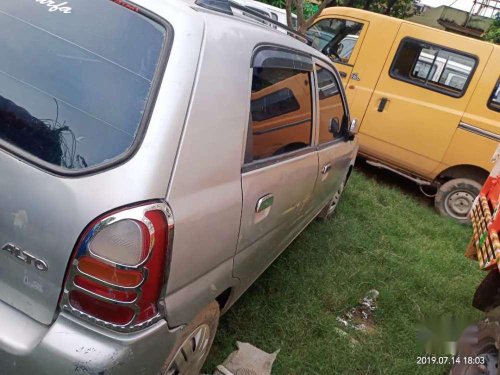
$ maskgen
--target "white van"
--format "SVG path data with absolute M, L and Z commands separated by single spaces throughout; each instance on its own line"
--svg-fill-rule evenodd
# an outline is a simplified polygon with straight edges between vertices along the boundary
M 282 9 L 268 4 L 253 0 L 231 0 L 237 3 L 268 17 L 285 25 L 287 25 L 287 20 L 286 9 Z M 297 28 L 297 16 L 292 13 L 292 28 L 295 29 Z

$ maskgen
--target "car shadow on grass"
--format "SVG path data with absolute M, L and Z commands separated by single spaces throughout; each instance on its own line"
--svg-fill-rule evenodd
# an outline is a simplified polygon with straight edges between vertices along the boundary
M 434 200 L 430 197 L 426 197 L 420 190 L 418 184 L 406 178 L 388 170 L 380 168 L 378 168 L 368 164 L 364 158 L 358 157 L 355 165 L 355 169 L 369 179 L 373 179 L 379 183 L 389 187 L 397 189 L 403 193 L 416 199 L 421 203 L 429 207 L 433 207 Z

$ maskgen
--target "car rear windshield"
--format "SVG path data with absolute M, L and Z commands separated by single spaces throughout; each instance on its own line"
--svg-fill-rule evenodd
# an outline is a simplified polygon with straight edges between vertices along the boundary
M 0 0 L 0 146 L 50 169 L 75 172 L 97 167 L 119 159 L 131 150 L 140 131 L 151 94 L 154 80 L 167 40 L 167 29 L 158 22 L 145 16 L 136 8 L 123 1 L 97 0 Z

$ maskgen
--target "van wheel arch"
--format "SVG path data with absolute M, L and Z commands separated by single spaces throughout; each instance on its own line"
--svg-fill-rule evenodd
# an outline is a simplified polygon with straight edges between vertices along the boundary
M 435 180 L 435 181 L 439 186 L 453 179 L 462 178 L 467 178 L 477 182 L 482 185 L 485 181 L 489 174 L 488 171 L 480 167 L 473 165 L 459 165 L 450 167 L 439 173 Z

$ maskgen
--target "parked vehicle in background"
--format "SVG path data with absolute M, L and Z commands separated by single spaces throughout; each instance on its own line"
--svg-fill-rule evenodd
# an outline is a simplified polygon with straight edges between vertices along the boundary
M 473 201 L 490 170 L 489 159 L 500 139 L 500 101 L 499 90 L 500 68 L 500 50 L 499 46 L 402 20 L 352 8 L 332 7 L 324 10 L 306 34 L 313 40 L 313 46 L 327 55 L 335 62 L 343 81 L 352 113 L 360 120 L 360 153 L 370 164 L 393 171 L 419 184 L 423 192 L 435 197 L 435 206 L 440 213 L 465 223 Z
M 473 300 L 473 306 L 486 314 L 485 318 L 465 330 L 457 345 L 458 352 L 450 375 L 477 374 L 496 375 L 498 371 L 498 365 L 500 342 L 500 275 L 499 271 L 500 263 L 500 242 L 499 238 L 500 226 L 500 145 L 495 154 L 496 163 L 490 175 L 483 186 L 470 214 L 473 227 L 473 234 L 465 256 L 478 261 L 480 269 L 489 272 L 476 290 Z
M 35 1 L 3 0 L 0 4 L 0 128 L 0 374 L 58 374 L 199 374 L 216 332 L 220 313 L 226 311 L 314 218 L 332 215 L 353 166 L 357 150 L 356 121 L 351 119 L 339 75 L 329 59 L 303 42 L 302 35 L 291 37 L 248 18 L 234 17 L 230 3 L 141 0 L 133 1 L 73 0 L 58 9 Z
M 237 3 L 247 7 L 252 10 L 256 11 L 284 25 L 287 25 L 287 19 L 286 10 L 273 6 L 269 4 L 258 1 L 252 0 L 231 0 Z M 295 29 L 297 28 L 297 16 L 292 13 L 292 28 Z M 276 25 L 271 25 L 271 26 L 280 30 Z

